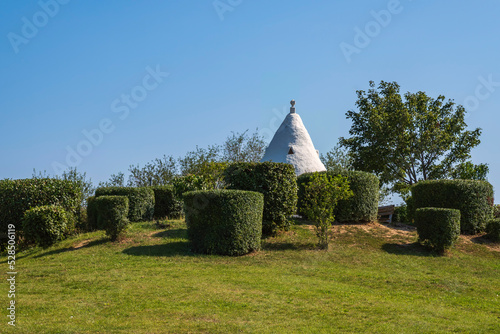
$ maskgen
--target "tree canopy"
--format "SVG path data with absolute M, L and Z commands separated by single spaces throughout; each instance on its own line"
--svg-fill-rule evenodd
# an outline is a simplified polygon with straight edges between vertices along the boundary
M 374 82 L 370 80 L 370 89 L 366 92 L 362 90 L 357 91 L 357 99 L 356 104 L 358 111 L 351 110 L 346 113 L 347 118 L 352 120 L 349 138 L 340 138 L 341 145 L 349 150 L 355 169 L 373 172 L 379 176 L 382 183 L 403 186 L 412 185 L 420 180 L 445 178 L 449 177 L 455 166 L 470 158 L 470 151 L 480 143 L 481 129 L 467 130 L 465 119 L 466 111 L 462 105 L 457 105 L 451 100 L 445 101 L 445 97 L 441 95 L 436 98 L 429 97 L 423 92 L 400 94 L 400 86 L 395 82 L 382 82 L 376 87 Z

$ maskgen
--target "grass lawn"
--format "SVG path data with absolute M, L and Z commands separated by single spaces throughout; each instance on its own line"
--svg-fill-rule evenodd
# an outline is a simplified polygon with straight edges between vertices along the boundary
M 374 223 L 366 225 L 335 225 L 332 229 L 332 240 L 328 251 L 315 250 L 316 235 L 307 222 L 298 221 L 289 232 L 263 240 L 263 251 L 240 257 L 228 257 L 197 255 L 190 252 L 184 221 L 168 221 L 166 227 L 158 228 L 151 222 L 132 224 L 124 239 L 115 243 L 108 242 L 103 232 L 81 234 L 47 249 L 34 249 L 17 254 L 16 309 L 16 328 L 8 328 L 6 314 L 8 284 L 3 283 L 3 333 L 279 333 L 500 333 L 500 248 L 498 244 L 480 244 L 481 238 L 461 238 L 455 248 L 443 256 L 433 255 L 416 243 L 416 232 L 403 230 Z M 6 282 L 7 262 L 4 254 L 1 259 L 2 281 Z

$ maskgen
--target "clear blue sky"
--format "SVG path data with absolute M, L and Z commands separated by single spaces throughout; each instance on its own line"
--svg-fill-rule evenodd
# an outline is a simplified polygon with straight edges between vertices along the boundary
M 113 1 L 43 0 L 38 1 L 4 1 L 0 3 L 1 110 L 0 137 L 0 178 L 30 178 L 33 168 L 54 174 L 54 162 L 67 166 L 68 149 L 83 152 L 77 167 L 97 183 L 120 171 L 126 172 L 129 165 L 145 163 L 163 155 L 181 156 L 198 146 L 220 143 L 233 131 L 260 129 L 263 134 L 274 132 L 281 122 L 292 98 L 317 148 L 324 153 L 335 145 L 339 137 L 348 135 L 350 124 L 344 112 L 355 107 L 356 89 L 367 89 L 369 80 L 397 81 L 405 92 L 422 90 L 434 97 L 442 94 L 467 107 L 469 128 L 482 127 L 482 144 L 473 151 L 473 162 L 490 164 L 489 181 L 500 190 L 499 124 L 500 84 L 499 1 L 487 1 L 321 1 L 207 0 L 185 1 Z M 89 145 L 83 131 L 94 134 Z M 92 130 L 100 128 L 102 137 Z

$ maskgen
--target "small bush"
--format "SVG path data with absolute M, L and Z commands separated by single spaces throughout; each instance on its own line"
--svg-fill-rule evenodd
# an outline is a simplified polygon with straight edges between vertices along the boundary
M 332 172 L 321 172 L 334 176 L 339 175 L 347 178 L 347 180 L 354 195 L 347 199 L 340 200 L 335 211 L 335 217 L 337 222 L 367 222 L 376 220 L 378 211 L 379 187 L 379 180 L 374 174 L 358 171 L 344 171 L 339 174 Z M 297 180 L 298 188 L 298 213 L 308 218 L 304 211 L 304 184 L 309 183 L 312 173 L 306 173 L 299 176 Z
M 79 216 L 81 203 L 83 194 L 79 184 L 75 182 L 56 179 L 41 178 L 37 179 L 0 180 L 0 227 L 1 231 L 6 231 L 9 224 L 15 225 L 18 232 L 22 232 L 21 222 L 26 211 L 37 206 L 58 205 L 64 208 L 71 226 L 74 226 Z M 2 243 L 7 241 L 6 237 L 5 239 L 1 239 Z
M 129 210 L 128 219 L 133 222 L 144 221 L 148 221 L 153 218 L 155 201 L 153 188 L 148 187 L 106 187 L 102 188 L 98 188 L 95 193 L 95 197 L 106 196 L 126 196 L 129 200 Z
M 484 230 L 488 221 L 492 219 L 493 209 L 493 188 L 491 184 L 485 181 L 467 180 L 429 180 L 419 182 L 411 188 L 414 205 L 415 209 L 426 207 L 435 207 L 455 209 L 460 210 L 461 216 L 461 233 L 468 234 L 474 234 Z
M 278 230 L 288 229 L 289 225 L 289 217 L 295 214 L 297 201 L 297 187 L 295 169 L 291 164 L 268 162 L 261 163 L 235 163 L 230 165 L 224 172 L 224 178 L 228 189 L 234 189 L 261 192 L 264 196 L 263 229 L 263 234 L 268 235 L 272 235 Z
M 170 219 L 179 219 L 182 215 L 182 202 L 176 197 L 174 187 L 171 185 L 165 185 L 163 186 L 156 186 L 152 187 L 155 196 L 154 217 L 156 219 L 160 219 L 168 217 Z
M 37 206 L 26 211 L 22 220 L 22 225 L 25 239 L 29 243 L 34 243 L 43 247 L 47 247 L 64 238 L 72 229 L 71 225 L 72 223 L 63 207 L 56 205 L 51 205 L 47 206 Z
M 214 191 L 196 191 L 184 193 L 184 207 L 186 218 L 188 237 L 191 243 L 193 251 L 200 253 L 238 256 L 260 249 L 262 230 L 262 222 L 264 203 L 264 195 L 255 192 L 232 190 L 216 190 Z
M 435 208 L 430 207 L 426 208 L 420 208 L 415 211 L 415 222 L 420 241 L 441 253 L 446 249 L 450 248 L 457 240 L 460 234 L 460 211 L 455 209 Z
M 304 184 L 304 210 L 306 214 L 311 220 L 315 222 L 316 232 L 318 239 L 318 248 L 323 249 L 328 249 L 329 238 L 328 237 L 328 231 L 331 224 L 335 220 L 334 213 L 339 200 L 348 198 L 353 195 L 346 178 L 341 176 L 334 176 L 323 173 L 313 173 L 309 182 Z
M 404 223 L 409 223 L 408 216 L 407 208 L 408 209 L 406 204 L 403 204 L 394 208 L 394 214 L 392 220 L 393 222 Z
M 100 196 L 94 200 L 97 210 L 97 222 L 98 226 L 102 226 L 106 232 L 106 233 L 113 241 L 117 239 L 121 233 L 125 230 L 129 222 L 128 218 L 129 204 L 129 199 L 125 196 Z
M 496 219 L 490 220 L 487 226 L 486 230 L 488 238 L 496 242 L 500 242 L 500 219 L 498 218 Z

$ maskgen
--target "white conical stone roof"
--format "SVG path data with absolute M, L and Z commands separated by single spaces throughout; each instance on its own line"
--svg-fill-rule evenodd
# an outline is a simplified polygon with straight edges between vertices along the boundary
M 266 150 L 265 154 L 261 161 L 268 161 L 288 163 L 292 164 L 295 168 L 297 176 L 308 172 L 325 171 L 326 169 L 320 159 L 318 151 L 314 147 L 314 145 L 299 115 L 295 113 L 295 101 L 291 100 L 292 107 L 290 111 L 275 134 Z

